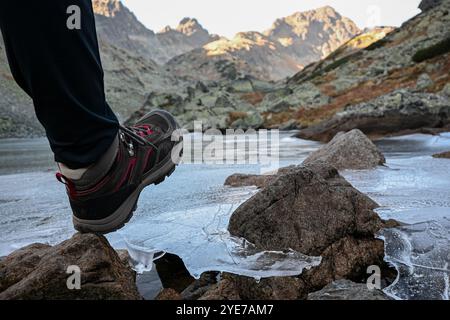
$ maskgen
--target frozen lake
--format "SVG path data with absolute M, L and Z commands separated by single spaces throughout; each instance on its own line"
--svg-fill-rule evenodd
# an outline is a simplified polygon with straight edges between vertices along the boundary
M 149 187 L 142 194 L 133 220 L 121 231 L 107 236 L 116 248 L 128 248 L 135 257 L 144 264 L 136 266 L 143 269 L 152 251 L 162 250 L 179 255 L 195 277 L 207 270 L 228 271 L 258 277 L 298 274 L 302 269 L 320 262 L 320 257 L 306 257 L 295 252 L 257 252 L 242 240 L 230 237 L 226 229 L 230 215 L 237 206 L 251 196 L 256 190 L 252 188 L 233 189 L 222 186 L 226 178 L 233 173 L 258 173 L 261 169 L 256 165 L 181 165 L 166 182 L 157 187 Z M 396 266 L 402 276 L 386 292 L 392 296 L 401 299 L 448 299 L 450 210 L 450 160 L 431 158 L 432 154 L 450 150 L 450 133 L 439 136 L 413 135 L 380 140 L 377 143 L 387 158 L 387 166 L 369 171 L 344 171 L 344 176 L 357 188 L 378 202 L 381 207 L 377 210 L 382 218 L 394 218 L 411 225 L 393 230 L 384 231 L 380 236 L 386 238 L 387 260 Z M 55 170 L 46 141 L 42 139 L 29 140 L 0 140 L 0 257 L 33 241 L 54 244 L 70 237 L 74 232 L 71 223 L 71 214 L 63 185 L 57 183 L 54 177 Z M 301 163 L 308 154 L 319 147 L 318 143 L 291 138 L 289 134 L 282 134 L 280 142 L 280 167 Z

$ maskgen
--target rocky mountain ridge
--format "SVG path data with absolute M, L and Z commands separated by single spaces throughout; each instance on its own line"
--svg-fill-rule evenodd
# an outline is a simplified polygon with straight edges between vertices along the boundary
M 216 39 L 216 35 L 210 35 L 208 31 L 201 26 L 196 19 L 186 18 L 182 20 L 176 29 L 168 27 L 157 33 L 145 27 L 127 7 L 123 5 L 120 0 L 93 0 L 93 8 L 96 15 L 97 29 L 99 38 L 117 47 L 128 50 L 147 59 L 153 60 L 159 64 L 163 64 L 173 57 L 202 46 L 207 43 Z
M 342 16 L 332 8 L 328 6 L 313 10 L 301 12 L 276 20 L 270 29 L 264 32 L 251 31 L 238 33 L 233 39 L 222 38 L 207 44 L 202 47 L 177 57 L 169 61 L 168 66 L 175 74 L 187 76 L 194 74 L 196 79 L 206 80 L 211 79 L 211 75 L 217 75 L 214 62 L 223 60 L 232 62 L 240 66 L 244 66 L 243 70 L 258 78 L 266 80 L 277 80 L 290 76 L 299 71 L 305 66 L 325 57 L 347 41 L 361 32 L 354 22 L 347 18 Z
M 94 0 L 93 3 L 98 22 L 99 36 L 104 38 L 110 43 L 120 48 L 126 49 L 162 64 L 168 62 L 168 68 L 177 75 L 193 77 L 197 80 L 217 80 L 211 76 L 217 68 L 216 61 L 232 61 L 243 73 L 267 80 L 277 80 L 294 74 L 308 64 L 323 58 L 361 31 L 350 19 L 342 16 L 332 8 L 328 6 L 304 12 L 298 12 L 286 17 L 277 19 L 269 29 L 264 32 L 240 32 L 231 40 L 211 34 L 194 18 L 184 18 L 176 28 L 167 27 L 156 33 L 144 27 L 130 10 L 118 0 Z
M 212 66 L 198 69 L 199 73 L 207 71 L 205 75 L 208 80 L 212 78 L 216 81 L 199 81 L 196 86 L 188 86 L 185 94 L 167 92 L 163 93 L 154 93 L 150 95 L 142 108 L 132 115 L 127 122 L 131 124 L 147 112 L 154 108 L 163 108 L 173 113 L 177 118 L 181 125 L 190 130 L 193 130 L 193 121 L 202 121 L 204 129 L 213 128 L 223 129 L 230 128 L 236 129 L 261 128 L 279 128 L 283 130 L 299 129 L 300 125 L 294 116 L 289 116 L 294 104 L 298 101 L 310 105 L 329 103 L 329 98 L 321 95 L 319 89 L 311 84 L 298 89 L 294 86 L 287 86 L 285 82 L 278 82 L 264 81 L 247 75 L 242 71 L 252 69 L 245 63 L 235 66 L 243 61 L 237 59 L 230 61 L 217 59 L 216 61 L 209 60 Z M 389 27 L 380 27 L 362 33 L 353 38 L 331 54 L 335 59 L 344 57 L 364 48 L 381 39 L 394 29 Z M 288 96 L 294 101 L 285 101 Z M 176 65 L 181 66 L 177 61 Z

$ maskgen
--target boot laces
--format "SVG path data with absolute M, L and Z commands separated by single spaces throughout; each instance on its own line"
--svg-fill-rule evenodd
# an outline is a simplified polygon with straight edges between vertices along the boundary
M 150 146 L 157 151 L 159 149 L 152 142 L 145 138 L 147 136 L 153 133 L 150 126 L 146 125 L 144 126 L 138 126 L 134 127 L 124 126 L 120 126 L 120 130 L 119 135 L 120 139 L 127 147 L 128 152 L 130 156 L 135 156 L 135 143 L 141 146 Z

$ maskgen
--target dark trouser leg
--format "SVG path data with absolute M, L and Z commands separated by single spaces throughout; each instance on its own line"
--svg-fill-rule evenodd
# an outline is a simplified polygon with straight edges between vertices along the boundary
M 74 169 L 86 167 L 96 162 L 109 147 L 117 135 L 119 125 L 117 119 L 106 102 L 104 93 L 103 70 L 101 65 L 91 0 L 0 0 L 0 24 L 12 73 L 16 81 L 33 100 L 37 117 L 44 127 L 56 160 Z M 77 5 L 81 10 L 81 29 L 68 30 L 67 21 L 71 14 L 67 14 L 67 8 L 72 5 Z

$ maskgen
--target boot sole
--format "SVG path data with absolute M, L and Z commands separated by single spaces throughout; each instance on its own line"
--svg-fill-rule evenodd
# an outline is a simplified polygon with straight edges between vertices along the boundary
M 103 235 L 114 232 L 124 227 L 132 218 L 137 208 L 137 204 L 140 195 L 144 188 L 151 185 L 158 185 L 165 181 L 166 178 L 170 177 L 178 165 L 173 163 L 171 153 L 169 153 L 164 160 L 160 162 L 159 166 L 153 169 L 144 179 L 138 187 L 124 202 L 115 212 L 106 218 L 99 220 L 86 220 L 80 219 L 73 215 L 73 223 L 76 230 L 82 233 L 93 233 Z M 181 138 L 181 142 L 177 143 L 173 148 L 178 148 L 183 143 Z M 175 128 L 179 127 L 175 122 Z

